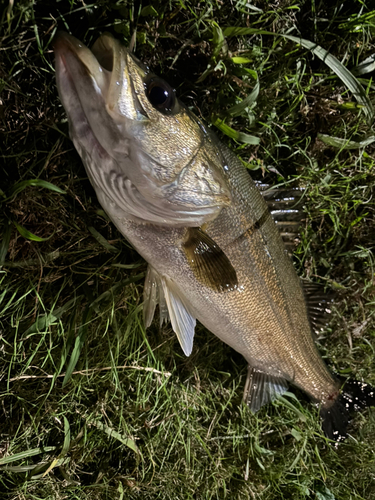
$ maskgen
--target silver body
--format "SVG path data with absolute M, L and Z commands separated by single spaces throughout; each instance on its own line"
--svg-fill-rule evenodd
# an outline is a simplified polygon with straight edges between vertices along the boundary
M 174 329 L 186 354 L 191 353 L 196 318 L 222 340 L 242 354 L 252 369 L 264 375 L 264 388 L 271 396 L 252 405 L 255 410 L 273 397 L 272 387 L 275 395 L 286 389 L 281 380 L 288 381 L 299 387 L 322 406 L 329 407 L 338 394 L 339 386 L 326 367 L 314 344 L 302 287 L 273 220 L 260 193 L 239 160 L 193 115 L 176 101 L 171 113 L 163 114 L 154 109 L 144 94 L 150 72 L 107 34 L 94 44 L 93 53 L 69 35 L 60 35 L 55 45 L 57 80 L 60 95 L 69 119 L 71 136 L 80 155 L 102 206 L 119 230 L 150 265 L 145 294 L 146 325 L 150 323 L 157 302 L 164 316 L 167 309 Z M 200 225 L 202 230 L 224 254 L 236 272 L 237 284 L 219 290 L 198 280 L 194 259 L 188 258 L 185 245 L 190 229 Z M 249 392 L 255 392 L 260 388 L 250 384 Z M 221 270 L 214 265 L 219 280 Z

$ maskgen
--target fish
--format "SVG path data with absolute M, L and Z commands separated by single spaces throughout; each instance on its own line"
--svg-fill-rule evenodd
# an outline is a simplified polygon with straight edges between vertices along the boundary
M 241 354 L 249 364 L 243 399 L 253 412 L 282 395 L 290 384 L 304 391 L 319 408 L 324 432 L 332 441 L 341 442 L 346 436 L 351 413 L 375 403 L 375 391 L 369 384 L 354 380 L 342 381 L 330 372 L 318 351 L 313 334 L 311 313 L 325 302 L 311 285 L 304 287 L 285 248 L 279 230 L 259 189 L 237 156 L 219 140 L 212 130 L 177 98 L 175 89 L 165 80 L 156 75 L 129 50 L 110 34 L 103 33 L 90 49 L 69 33 L 57 32 L 54 43 L 57 90 L 68 118 L 70 136 L 82 160 L 99 202 L 118 230 L 148 263 L 144 289 L 144 323 L 149 328 L 158 304 L 161 324 L 169 319 L 185 355 L 191 355 L 197 320 L 216 336 Z

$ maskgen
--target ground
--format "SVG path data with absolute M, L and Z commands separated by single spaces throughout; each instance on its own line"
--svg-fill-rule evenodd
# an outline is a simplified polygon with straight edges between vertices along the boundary
M 157 321 L 145 332 L 142 321 L 142 295 L 146 264 L 113 227 L 103 212 L 68 135 L 68 124 L 55 87 L 52 40 L 57 29 L 67 30 L 90 46 L 102 31 L 110 31 L 126 45 L 136 30 L 136 55 L 174 86 L 181 100 L 216 130 L 221 139 L 239 155 L 255 180 L 304 187 L 304 221 L 293 257 L 298 274 L 337 293 L 330 322 L 319 341 L 319 349 L 333 372 L 375 384 L 374 180 L 374 65 L 375 5 L 360 1 L 253 1 L 204 1 L 137 2 L 104 0 L 91 4 L 64 0 L 48 4 L 26 0 L 1 4 L 0 51 L 0 303 L 0 499 L 259 499 L 375 500 L 375 417 L 372 409 L 354 416 L 347 441 L 334 448 L 322 434 L 318 411 L 301 393 L 293 390 L 253 416 L 241 402 L 247 368 L 243 358 L 203 328 L 198 326 L 192 355 L 186 359 L 169 324 L 160 330 Z

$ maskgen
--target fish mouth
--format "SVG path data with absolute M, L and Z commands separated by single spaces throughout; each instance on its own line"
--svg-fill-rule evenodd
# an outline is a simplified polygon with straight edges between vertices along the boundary
M 137 220 L 178 227 L 189 225 L 199 226 L 203 223 L 214 218 L 222 208 L 230 203 L 230 192 L 221 173 L 209 171 L 210 159 L 202 152 L 203 164 L 197 163 L 194 151 L 181 162 L 176 152 L 181 145 L 185 147 L 184 139 L 187 135 L 186 131 L 195 130 L 192 142 L 200 148 L 203 144 L 201 127 L 184 111 L 178 119 L 172 116 L 170 122 L 153 106 L 146 92 L 148 82 L 153 82 L 154 75 L 132 54 L 108 33 L 101 35 L 90 50 L 76 38 L 64 32 L 58 32 L 54 40 L 56 79 L 59 95 L 68 117 L 70 136 L 85 165 L 89 177 L 103 203 L 115 203 L 123 212 Z M 158 137 L 168 137 L 173 126 L 177 138 L 168 157 L 164 152 L 164 144 L 159 146 Z M 160 123 L 164 124 L 164 134 L 159 134 Z
M 136 94 L 129 71 L 129 58 L 136 59 L 120 43 L 109 34 L 105 33 L 97 39 L 91 50 L 74 37 L 65 32 L 58 32 L 55 37 L 53 45 L 55 54 L 56 78 L 60 96 L 71 122 L 75 128 L 84 123 L 89 126 L 96 139 L 106 151 L 122 153 L 121 143 L 128 134 L 126 132 L 132 121 L 143 121 L 148 118 Z M 146 67 L 140 65 L 140 71 L 147 71 Z
M 132 67 L 137 69 L 140 77 L 144 79 L 149 72 L 149 69 L 131 53 L 131 51 L 122 46 L 119 42 L 108 33 L 104 33 L 99 37 L 91 48 L 91 52 L 95 57 L 102 69 L 101 73 L 110 74 L 108 84 L 106 90 L 106 97 L 107 108 L 112 111 L 117 112 L 123 117 L 130 119 L 141 121 L 148 118 L 146 112 L 137 96 L 132 76 L 130 70 L 130 62 L 133 62 Z

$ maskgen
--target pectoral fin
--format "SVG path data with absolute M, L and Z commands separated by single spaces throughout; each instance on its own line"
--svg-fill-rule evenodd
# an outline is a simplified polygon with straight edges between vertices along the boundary
M 216 291 L 222 292 L 232 290 L 237 287 L 238 284 L 236 272 L 228 258 L 216 243 L 205 233 L 199 228 L 189 228 L 187 232 L 187 237 L 183 245 L 184 250 L 190 266 L 193 271 L 195 276 L 200 283 Z
M 285 379 L 264 373 L 249 366 L 244 391 L 243 399 L 249 407 L 251 411 L 256 412 L 264 405 L 274 400 L 279 396 L 280 396 L 288 389 L 288 385 Z
M 190 355 L 192 351 L 196 319 L 190 311 L 186 300 L 172 281 L 161 275 L 153 268 L 149 264 L 146 277 L 144 291 L 144 302 L 143 313 L 145 328 L 149 327 L 152 321 L 155 311 L 156 305 L 159 304 L 160 318 L 160 326 L 169 319 L 180 343 L 182 349 L 186 356 Z

